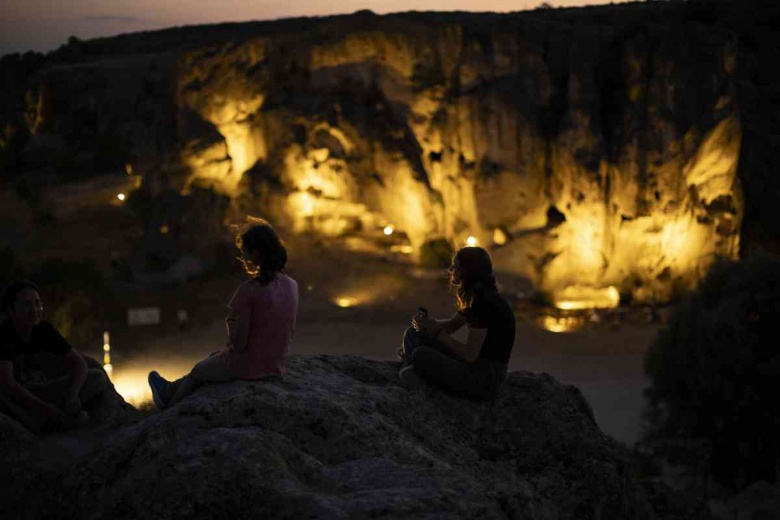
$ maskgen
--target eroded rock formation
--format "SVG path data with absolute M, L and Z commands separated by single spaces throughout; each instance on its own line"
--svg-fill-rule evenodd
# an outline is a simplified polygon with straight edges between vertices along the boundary
M 696 283 L 716 255 L 737 257 L 744 205 L 736 170 L 742 138 L 734 81 L 738 47 L 725 30 L 670 18 L 670 24 L 601 22 L 586 17 L 548 18 L 533 15 L 411 14 L 383 16 L 361 13 L 352 16 L 272 24 L 223 36 L 179 55 L 173 52 L 125 59 L 126 65 L 110 62 L 50 68 L 42 77 L 52 104 L 60 109 L 38 111 L 52 119 L 40 126 L 56 130 L 67 116 L 61 94 L 81 85 L 82 111 L 100 113 L 122 98 L 129 101 L 109 125 L 120 128 L 137 156 L 133 168 L 154 185 L 161 169 L 169 176 L 163 184 L 185 190 L 206 186 L 241 202 L 240 206 L 300 229 L 313 229 L 328 234 L 375 233 L 388 224 L 407 236 L 415 252 L 427 241 L 443 237 L 458 248 L 470 236 L 486 246 L 514 231 L 541 226 L 550 206 L 562 212 L 567 221 L 553 231 L 524 236 L 494 251 L 499 270 L 529 278 L 542 290 L 555 293 L 569 287 L 603 288 L 611 286 L 636 300 L 662 300 Z
M 179 103 L 214 127 L 212 143 L 183 154 L 193 182 L 206 182 L 235 197 L 242 191 L 245 171 L 270 177 L 283 186 L 291 217 L 298 227 L 312 226 L 326 232 L 341 233 L 360 221 L 364 228 L 390 223 L 407 234 L 413 246 L 443 235 L 458 246 L 472 235 L 482 244 L 492 244 L 494 232 L 542 226 L 546 210 L 553 205 L 566 215 L 566 223 L 555 231 L 512 242 L 495 253 L 499 269 L 528 277 L 544 290 L 555 291 L 573 285 L 604 287 L 612 285 L 640 300 L 661 299 L 696 282 L 715 255 L 737 256 L 743 203 L 736 174 L 741 134 L 731 75 L 735 67 L 735 47 L 726 37 L 695 27 L 651 28 L 631 35 L 574 26 L 543 26 L 518 20 L 488 29 L 418 20 L 366 16 L 359 24 L 346 20 L 325 24 L 308 33 L 286 34 L 190 53 L 184 60 L 179 81 Z
M 652 500 L 634 478 L 626 451 L 599 430 L 588 404 L 576 388 L 564 386 L 548 376 L 513 372 L 494 407 L 451 398 L 427 386 L 413 393 L 396 385 L 397 365 L 347 356 L 292 356 L 287 377 L 283 381 L 239 382 L 205 387 L 179 405 L 105 436 L 82 452 L 53 451 L 46 446 L 74 444 L 64 439 L 36 439 L 0 421 L 4 472 L 15 468 L 2 490 L 5 512 L 15 518 L 305 518 L 415 518 L 656 519 Z M 676 507 L 667 503 L 662 507 L 667 515 Z

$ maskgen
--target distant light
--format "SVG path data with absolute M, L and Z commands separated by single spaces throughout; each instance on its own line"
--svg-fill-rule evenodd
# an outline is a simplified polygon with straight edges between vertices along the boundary
M 334 303 L 338 306 L 342 308 L 348 308 L 356 306 L 358 304 L 358 300 L 353 297 L 339 297 L 334 300 Z
M 159 229 L 160 234 L 168 234 L 170 230 L 169 226 L 166 224 L 164 224 L 160 226 Z
M 112 372 L 113 368 L 111 361 L 111 357 L 110 353 L 111 349 L 110 344 L 110 337 L 108 331 L 103 331 L 103 349 L 104 353 L 103 358 L 103 366 L 107 374 L 110 376 Z
M 602 288 L 597 288 L 578 286 L 570 286 L 563 290 L 556 293 L 554 299 L 556 308 L 564 310 L 606 309 L 619 307 L 620 299 L 620 295 L 618 290 L 613 286 Z
M 307 192 L 302 192 L 297 195 L 296 202 L 300 215 L 304 217 L 308 217 L 314 215 L 315 205 L 315 201 L 311 194 Z
M 385 227 L 383 231 L 385 235 L 389 236 L 393 234 L 394 230 L 393 226 L 388 225 L 388 226 Z
M 121 371 L 112 378 L 112 382 L 116 390 L 123 398 L 127 402 L 135 406 L 139 406 L 152 400 L 151 392 L 147 382 L 146 371 Z
M 121 193 L 117 194 L 117 199 L 121 201 L 124 201 L 126 199 L 126 195 L 124 193 Z
M 505 245 L 508 240 L 508 235 L 504 230 L 500 228 L 496 228 L 493 233 L 493 241 L 496 245 L 501 246 Z
M 538 322 L 543 328 L 551 332 L 558 333 L 564 333 L 573 332 L 581 328 L 585 325 L 585 316 L 552 316 L 548 315 L 539 318 Z
M 390 251 L 396 253 L 404 254 L 409 255 L 415 252 L 413 246 L 406 244 L 400 244 L 398 245 L 393 245 L 390 247 Z
M 471 247 L 475 247 L 476 246 L 478 242 L 477 238 L 473 236 L 469 236 L 466 241 L 467 246 Z

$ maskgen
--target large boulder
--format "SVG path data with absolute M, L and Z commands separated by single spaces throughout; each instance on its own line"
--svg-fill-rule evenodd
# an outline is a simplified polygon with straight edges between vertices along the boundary
M 9 517 L 32 518 L 399 518 L 437 518 L 632 519 L 655 518 L 652 506 L 632 474 L 625 450 L 598 428 L 588 403 L 576 388 L 562 385 L 546 374 L 512 373 L 496 403 L 479 403 L 453 398 L 425 385 L 418 391 L 409 391 L 397 385 L 397 364 L 364 360 L 354 356 L 292 356 L 284 380 L 231 383 L 204 387 L 178 405 L 94 440 L 88 449 L 47 450 L 53 439 L 38 439 L 10 425 L 0 424 L 5 479 L 1 499 Z M 73 445 L 73 441 L 59 440 L 59 445 Z

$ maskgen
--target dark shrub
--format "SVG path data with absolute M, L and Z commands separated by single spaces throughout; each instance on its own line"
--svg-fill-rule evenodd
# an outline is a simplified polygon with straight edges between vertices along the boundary
M 780 258 L 761 253 L 739 262 L 719 262 L 710 270 L 697 291 L 683 298 L 672 313 L 667 327 L 660 332 L 645 358 L 645 371 L 653 382 L 647 392 L 649 404 L 646 414 L 649 425 L 648 438 L 679 438 L 702 441 L 712 446 L 711 471 L 713 476 L 728 487 L 741 488 L 757 480 L 775 480 L 780 459 L 780 400 L 777 395 L 780 378 L 780 350 L 774 326 L 780 324 Z

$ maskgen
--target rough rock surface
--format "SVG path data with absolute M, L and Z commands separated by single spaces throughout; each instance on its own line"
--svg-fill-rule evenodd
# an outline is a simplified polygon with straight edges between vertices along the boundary
M 88 456 L 101 439 L 117 429 L 134 423 L 141 419 L 141 414 L 120 396 L 111 384 L 104 394 L 86 408 L 92 422 L 79 430 L 39 437 L 29 431 L 17 421 L 0 412 L 0 491 L 3 518 L 39 518 L 41 501 L 46 501 L 46 489 L 39 486 L 43 479 L 51 489 L 60 486 L 56 476 L 68 474 L 73 468 L 71 464 Z M 86 358 L 89 368 L 103 368 L 91 358 Z M 48 516 L 58 516 L 56 502 L 48 506 L 55 512 Z
M 624 449 L 598 429 L 589 405 L 576 388 L 563 386 L 548 375 L 513 372 L 495 406 L 455 399 L 426 386 L 413 393 L 396 384 L 397 365 L 352 356 L 292 356 L 285 380 L 206 386 L 181 404 L 95 440 L 90 451 L 44 449 L 53 445 L 72 445 L 75 439 L 37 439 L 4 422 L 0 427 L 5 475 L 2 502 L 11 517 L 32 518 L 431 518 L 636 519 L 655 518 L 651 505 L 632 475 Z

